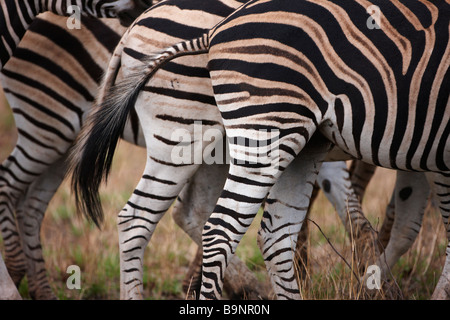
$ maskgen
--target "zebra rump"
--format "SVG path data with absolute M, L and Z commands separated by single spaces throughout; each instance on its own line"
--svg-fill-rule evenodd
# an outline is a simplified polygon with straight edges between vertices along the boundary
M 77 212 L 81 212 L 90 220 L 100 227 L 104 217 L 99 194 L 99 188 L 102 181 L 107 181 L 117 143 L 122 133 L 131 110 L 134 106 L 141 90 L 157 70 L 172 59 L 185 55 L 192 55 L 205 53 L 208 47 L 207 34 L 199 38 L 182 42 L 158 54 L 142 58 L 143 69 L 137 70 L 128 75 L 115 84 L 109 79 L 104 79 L 105 87 L 100 89 L 100 97 L 81 130 L 70 156 L 69 172 L 72 172 L 72 189 L 75 194 Z

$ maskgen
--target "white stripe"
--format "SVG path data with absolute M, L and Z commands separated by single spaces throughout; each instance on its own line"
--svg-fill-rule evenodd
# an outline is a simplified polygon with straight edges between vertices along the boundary
M 16 43 L 17 43 L 21 40 L 15 32 L 10 20 L 9 14 L 7 8 L 5 1 L 1 1 L 2 10 L 3 10 L 6 22 L 5 20 L 5 22 L 8 29 L 8 32 Z M 17 1 L 19 0 L 16 0 L 15 3 L 16 11 L 18 6 Z

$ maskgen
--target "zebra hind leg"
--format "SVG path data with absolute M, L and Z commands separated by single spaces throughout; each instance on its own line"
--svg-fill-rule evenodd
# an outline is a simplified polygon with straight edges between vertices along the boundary
M 222 190 L 225 182 L 228 171 L 228 164 L 214 164 L 208 165 L 203 163 L 181 192 L 172 210 L 172 215 L 175 221 L 194 241 L 199 247 L 196 255 L 183 282 L 183 289 L 188 298 L 199 297 L 201 282 L 202 251 L 201 244 L 201 235 L 204 224 L 209 217 Z M 224 290 L 228 298 L 240 300 L 245 299 L 255 300 L 258 299 L 267 299 L 268 286 L 260 282 L 253 273 L 240 258 L 234 255 L 226 271 L 224 281 Z
M 322 162 L 328 148 L 327 142 L 320 145 L 310 143 L 302 152 L 289 166 L 271 189 L 265 204 L 265 209 L 258 236 L 258 241 L 277 299 L 300 299 L 301 295 L 297 281 L 295 258 L 297 239 L 308 211 L 315 183 Z M 323 157 L 318 156 L 318 145 L 323 151 Z M 312 146 L 316 149 L 312 156 L 308 154 Z
M 219 299 L 222 295 L 223 281 L 226 268 L 240 241 L 254 219 L 263 201 L 276 181 L 304 146 L 302 139 L 296 140 L 291 137 L 284 136 L 282 131 L 278 143 L 272 143 L 265 149 L 270 155 L 270 162 L 263 158 L 263 151 L 248 145 L 243 149 L 243 145 L 235 142 L 230 143 L 230 156 L 231 160 L 229 172 L 224 188 L 213 212 L 204 227 L 202 240 L 203 252 L 203 264 L 202 287 L 200 295 L 200 299 Z M 243 161 L 242 156 L 255 156 L 252 161 Z M 227 134 L 233 137 L 233 130 Z M 323 156 L 322 152 L 317 156 Z
M 197 165 L 187 165 L 179 169 L 169 166 L 162 166 L 148 157 L 147 164 L 142 177 L 133 193 L 125 206 L 119 214 L 117 220 L 119 236 L 121 299 L 143 299 L 143 273 L 144 251 L 155 229 L 157 224 L 174 201 L 187 181 L 193 174 L 197 168 Z
M 0 217 L 1 231 L 3 239 L 5 264 L 12 279 L 17 287 L 26 273 L 27 264 L 25 255 L 22 249 L 20 236 L 16 220 L 15 213 L 17 204 L 22 196 L 26 191 L 30 183 L 29 177 L 25 174 L 23 174 L 19 165 L 20 161 L 20 156 L 16 148 L 11 155 L 0 165 Z
M 402 255 L 406 253 L 412 246 L 421 228 L 423 215 L 427 204 L 430 191 L 428 183 L 424 174 L 419 172 L 406 172 L 398 171 L 396 184 L 394 190 L 393 197 L 395 201 L 394 207 L 396 212 L 389 232 L 390 236 L 385 249 L 378 259 L 377 264 L 380 268 L 383 282 L 386 288 L 384 291 L 393 298 L 401 297 L 401 293 L 397 287 L 392 282 L 389 286 L 391 270 Z M 390 223 L 390 219 L 386 217 L 387 223 Z
M 41 226 L 48 204 L 54 195 L 63 180 L 66 171 L 65 158 L 63 157 L 56 162 L 51 166 L 37 179 L 32 183 L 22 198 L 17 209 L 17 218 L 20 231 L 22 238 L 22 246 L 27 259 L 27 268 L 28 290 L 31 297 L 38 300 L 48 300 L 57 299 L 51 288 L 47 274 L 45 263 L 43 256 L 40 235 Z
M 353 257 L 360 273 L 364 274 L 366 267 L 374 263 L 378 255 L 376 241 L 376 234 L 371 224 L 365 216 L 363 212 L 362 207 L 354 188 L 350 180 L 350 175 L 347 169 L 346 163 L 342 161 L 336 162 L 326 162 L 322 167 L 318 177 L 318 182 L 327 198 L 332 203 L 336 210 L 340 219 L 344 225 L 347 232 L 350 236 L 354 250 Z

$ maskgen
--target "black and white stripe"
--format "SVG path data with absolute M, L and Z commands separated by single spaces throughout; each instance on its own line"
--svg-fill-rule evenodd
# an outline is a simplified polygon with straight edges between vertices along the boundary
M 2 68 L 13 54 L 16 47 L 38 14 L 49 11 L 62 16 L 70 16 L 73 12 L 67 9 L 71 6 L 77 6 L 81 13 L 100 18 L 108 18 L 136 14 L 136 11 L 142 11 L 147 7 L 143 6 L 146 0 L 49 0 L 2 0 L 0 4 L 0 68 Z
M 137 22 L 117 51 L 106 79 L 106 91 L 100 95 L 101 107 L 87 126 L 74 155 L 75 176 L 74 185 L 82 210 L 89 213 L 94 220 L 101 221 L 101 207 L 95 192 L 109 166 L 121 126 L 137 99 L 136 109 L 141 119 L 145 119 L 149 127 L 144 129 L 147 145 L 152 146 L 148 150 L 148 162 L 143 176 L 135 192 L 119 216 L 122 286 L 121 298 L 140 298 L 142 290 L 142 260 L 143 252 L 157 223 L 179 192 L 180 188 L 196 169 L 194 164 L 179 165 L 172 162 L 170 155 L 173 147 L 178 142 L 172 140 L 170 128 L 182 127 L 192 134 L 192 124 L 198 119 L 213 127 L 221 127 L 213 110 L 214 101 L 209 98 L 210 92 L 201 90 L 206 86 L 205 73 L 200 71 L 199 66 L 205 66 L 204 56 L 197 56 L 197 60 L 187 57 L 175 61 L 170 59 L 192 53 L 200 54 L 208 50 L 208 40 L 206 36 L 178 44 L 157 55 L 148 57 L 156 48 L 150 38 L 151 33 L 145 33 L 144 22 Z M 296 221 L 281 220 L 275 224 L 269 213 L 278 208 L 268 209 L 262 226 L 263 250 L 268 257 L 276 257 L 286 265 L 292 260 L 292 255 L 286 248 L 294 247 L 296 233 L 295 228 L 301 227 L 302 215 L 297 215 Z M 297 211 L 306 211 L 312 187 L 303 194 L 305 198 L 288 197 L 286 202 L 279 201 L 286 195 L 282 188 L 272 190 L 266 205 L 286 206 Z M 301 159 L 296 167 L 307 175 L 300 178 L 304 187 L 314 183 L 322 160 L 318 157 Z M 287 298 L 297 297 L 292 267 L 285 267 L 281 280 L 275 283 Z M 248 179 L 232 173 L 228 180 L 232 180 L 233 188 L 249 184 L 254 188 L 268 189 L 274 183 Z M 235 199 L 235 202 L 249 201 L 255 209 L 266 195 L 257 198 L 226 190 L 223 195 L 224 199 Z M 182 112 L 172 114 L 174 105 L 164 99 L 168 96 L 181 101 L 192 111 L 188 119 Z M 265 116 L 267 121 L 293 125 L 294 121 L 286 121 L 291 117 Z M 120 60 L 123 66 L 121 75 L 126 80 L 112 87 Z M 230 86 L 226 89 L 258 90 L 255 86 L 243 82 L 237 86 Z M 275 89 L 259 91 L 259 96 L 270 98 Z M 229 98 L 227 104 L 244 102 L 246 97 Z M 147 107 L 149 101 L 156 102 L 166 114 L 160 114 L 160 109 Z M 89 134 L 102 138 L 100 146 L 97 140 L 90 146 Z M 232 228 L 241 235 L 247 224 L 241 221 L 240 226 Z M 286 237 L 269 241 L 275 230 Z M 318 147 L 321 153 L 328 151 L 327 142 L 322 142 Z M 239 54 L 244 45 L 225 53 Z M 197 91 L 192 88 L 192 80 L 197 77 L 195 84 L 202 89 Z M 283 247 L 288 256 L 283 257 L 277 246 Z M 281 91 L 281 95 L 293 94 L 293 89 Z M 144 54 L 136 49 L 142 47 L 150 48 Z M 221 218 L 234 211 L 222 207 L 225 213 Z M 283 268 L 279 268 L 273 272 L 274 277 L 280 274 Z M 219 265 L 221 277 L 226 269 Z M 295 55 L 284 54 L 289 59 L 295 59 Z M 297 130 L 288 131 L 285 135 L 295 134 Z M 198 112 L 198 102 L 205 106 Z M 311 147 L 308 155 L 318 151 Z M 287 213 L 286 219 L 290 219 L 295 215 Z M 283 150 L 289 153 L 290 146 L 285 146 Z M 179 173 L 175 180 L 173 176 L 176 169 Z M 165 68 L 154 71 L 163 63 Z M 160 90 L 164 86 L 175 90 Z M 172 36 L 168 36 L 169 41 L 177 40 Z M 196 107 L 189 107 L 197 99 Z M 219 276 L 215 285 L 220 287 Z M 300 134 L 307 134 L 305 130 L 299 130 Z M 264 123 L 265 128 L 274 128 Z M 272 56 L 268 66 L 274 61 Z M 139 96 L 141 88 L 145 92 Z M 223 232 L 231 231 L 224 227 Z M 276 50 L 272 54 L 284 51 Z M 222 219 L 215 219 L 218 224 Z M 155 76 L 148 82 L 150 76 Z M 216 92 L 216 98 L 221 95 Z
M 9 157 L 2 163 L 0 173 L 0 189 L 2 230 L 7 263 L 15 282 L 19 283 L 26 271 L 30 295 L 38 299 L 50 299 L 55 297 L 48 282 L 39 234 L 40 226 L 48 203 L 61 182 L 66 171 L 65 160 L 67 151 L 82 125 L 84 116 L 91 107 L 102 74 L 106 69 L 111 54 L 125 29 L 119 25 L 118 19 L 100 20 L 86 17 L 80 30 L 72 32 L 66 28 L 66 18 L 47 13 L 35 20 L 1 75 L 2 85 L 13 110 L 19 133 L 18 143 Z M 127 140 L 141 146 L 145 145 L 136 116 L 132 118 L 121 136 Z M 178 209 L 177 214 L 182 218 L 177 220 L 181 225 L 187 216 L 184 211 Z M 21 236 L 22 247 L 14 218 L 14 213 L 17 218 Z M 169 12 L 163 17 L 169 21 L 175 17 Z M 236 259 L 241 271 L 244 265 Z M 249 273 L 248 280 L 256 279 Z M 153 40 L 158 41 L 158 34 Z
M 8 63 L 3 69 L 1 76 L 2 86 L 13 112 L 18 134 L 18 140 L 15 147 L 9 156 L 0 166 L 0 216 L 6 264 L 14 282 L 18 284 L 26 272 L 30 296 L 39 299 L 50 299 L 55 297 L 48 282 L 39 233 L 42 220 L 48 204 L 64 177 L 66 170 L 65 160 L 67 152 L 81 127 L 85 113 L 91 109 L 93 101 L 97 93 L 100 80 L 115 47 L 125 29 L 117 19 L 104 20 L 86 17 L 82 22 L 82 28 L 73 32 L 66 28 L 66 18 L 49 13 L 45 13 L 34 21 Z M 128 128 L 126 136 L 133 142 L 132 130 Z M 143 138 L 135 143 L 144 145 Z M 20 233 L 16 228 L 16 217 Z
M 242 159 L 242 149 L 251 154 L 256 152 L 251 148 L 231 143 L 230 153 L 235 162 L 230 165 L 230 175 L 244 178 L 252 183 L 238 183 L 228 178 L 223 193 L 204 230 L 203 298 L 215 298 L 220 296 L 223 271 L 238 242 L 256 213 L 258 206 L 273 184 L 296 156 L 302 157 L 311 138 L 317 130 L 347 153 L 366 162 L 396 169 L 440 172 L 427 175 L 432 184 L 442 189 L 435 194 L 440 198 L 441 210 L 448 233 L 448 199 L 450 183 L 447 176 L 450 167 L 449 140 L 450 123 L 449 84 L 449 4 L 444 1 L 402 1 L 376 1 L 381 15 L 381 29 L 368 29 L 367 1 L 331 1 L 319 0 L 292 2 L 274 1 L 252 1 L 217 26 L 210 34 L 209 66 L 216 98 L 228 136 L 251 139 L 258 128 L 275 128 L 280 131 L 277 147 L 280 153 L 273 166 L 256 170 L 251 166 L 236 163 Z M 442 297 L 449 284 L 449 254 L 434 297 Z
M 448 152 L 450 107 L 448 102 L 449 26 L 448 5 L 445 1 L 429 2 L 378 2 L 383 28 L 375 30 L 367 28 L 367 2 L 323 1 L 319 0 L 294 3 L 274 0 L 270 1 L 251 1 L 210 32 L 209 67 L 216 99 L 231 143 L 230 150 L 232 161 L 228 178 L 213 214 L 206 225 L 203 238 L 204 259 L 203 268 L 203 299 L 220 297 L 224 270 L 236 247 L 271 187 L 297 155 L 301 157 L 316 129 L 347 153 L 366 162 L 396 169 L 426 171 L 428 180 L 441 192 L 436 192 L 446 227 L 448 222 L 449 168 L 450 157 Z M 257 129 L 277 129 L 280 137 L 273 146 L 280 152 L 269 167 L 262 164 L 256 150 L 247 144 L 253 140 Z M 449 259 L 447 254 L 447 261 L 434 295 L 435 299 L 444 297 L 448 289 Z M 304 173 L 313 171 L 321 157 L 318 153 L 308 166 L 303 167 Z M 251 154 L 257 160 L 250 165 L 243 156 Z M 168 50 L 160 56 L 168 55 L 173 58 Z M 206 43 L 204 35 L 200 43 Z

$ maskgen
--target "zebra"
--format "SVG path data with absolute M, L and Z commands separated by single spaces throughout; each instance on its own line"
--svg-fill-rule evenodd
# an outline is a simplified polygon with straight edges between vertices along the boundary
M 141 297 L 142 295 L 140 286 L 142 286 L 142 266 L 140 263 L 143 250 L 145 246 L 139 246 L 132 242 L 133 239 L 144 239 L 143 241 L 148 242 L 152 232 L 146 233 L 146 231 L 151 227 L 139 227 L 144 234 L 134 232 L 137 227 L 133 227 L 130 221 L 134 219 L 128 219 L 129 215 L 124 214 L 119 216 L 119 218 L 123 218 L 124 223 L 119 222 L 119 231 L 122 227 L 123 231 L 123 239 L 119 242 L 124 244 L 120 249 L 122 254 L 134 251 L 133 254 L 128 257 L 121 258 L 121 282 L 123 285 L 121 289 L 121 298 L 128 298 L 133 296 L 133 294 L 137 297 Z M 130 199 L 127 205 L 133 208 L 140 208 L 144 211 L 151 211 L 159 214 L 156 219 L 159 219 L 174 199 L 175 197 L 164 197 L 159 194 L 151 195 L 153 194 L 147 192 L 143 193 L 141 188 L 138 187 L 133 194 L 133 199 Z M 167 185 L 179 188 L 184 184 L 184 181 L 178 182 L 172 178 L 155 178 L 155 172 L 164 172 L 163 170 L 175 170 L 169 166 L 167 169 L 163 167 L 161 170 L 161 165 L 168 163 L 169 159 L 164 158 L 164 160 L 158 159 L 152 160 L 152 168 L 150 172 L 146 170 L 141 181 L 143 184 L 147 184 L 147 190 L 150 183 L 154 183 L 154 188 L 167 189 Z M 159 150 L 173 147 L 172 142 L 166 143 L 164 141 L 169 139 L 163 136 L 168 134 L 166 133 L 159 133 L 154 135 L 157 141 L 147 142 L 147 144 L 152 145 L 151 150 L 157 154 L 166 154 L 169 152 L 163 151 L 165 152 Z M 143 28 L 142 23 L 140 26 L 139 21 L 133 25 L 141 27 L 135 29 L 135 39 L 128 35 L 125 35 L 124 38 L 130 38 L 129 43 L 138 42 L 133 47 L 137 47 L 141 46 L 140 42 L 144 42 L 146 40 L 142 40 Z M 160 118 L 165 118 L 174 119 L 183 115 L 185 111 L 182 107 L 181 110 L 168 110 L 166 114 L 161 114 Z M 126 63 L 129 54 L 133 60 L 140 54 L 129 46 L 123 51 L 128 54 L 123 57 L 123 67 L 129 67 L 129 63 Z M 121 44 L 115 54 L 111 65 L 114 66 L 107 71 L 114 76 L 111 78 L 114 78 L 117 72 L 118 60 L 114 61 L 114 60 L 121 56 L 117 51 L 121 51 L 124 44 Z M 147 203 L 142 209 L 141 204 L 145 202 L 145 197 L 155 199 L 155 202 L 165 201 L 165 204 L 158 203 L 157 206 L 162 207 L 156 212 L 152 207 L 150 210 Z M 192 98 L 187 98 L 187 100 L 191 99 L 190 103 L 204 103 L 202 96 L 206 97 L 206 95 L 202 93 L 201 95 L 196 93 Z M 176 175 L 178 176 L 185 175 L 190 178 L 195 168 L 183 168 L 183 172 Z M 212 111 L 202 110 L 203 116 L 212 117 L 218 117 L 213 108 Z M 164 130 L 165 125 L 162 123 L 155 123 L 150 126 L 154 130 Z M 75 174 L 80 177 L 84 177 L 88 179 L 95 176 L 95 174 L 82 172 L 82 174 Z M 152 45 L 154 37 L 146 31 L 147 41 Z M 128 287 L 136 291 L 132 294 L 128 294 Z M 167 192 L 170 194 L 178 194 L 179 190 L 172 192 Z M 82 154 L 77 150 L 75 149 L 74 154 Z M 152 136 L 152 134 L 145 134 L 146 138 Z M 107 74 L 105 82 L 110 81 Z M 94 194 L 93 189 L 90 189 L 89 193 Z M 162 141 L 167 146 L 160 146 Z M 179 88 L 180 94 L 187 94 L 180 90 Z M 167 94 L 170 96 L 172 94 L 170 90 Z M 152 221 L 151 224 L 155 225 L 156 221 Z M 151 50 L 157 50 L 158 48 L 152 48 Z M 198 109 L 198 107 L 192 107 L 192 109 Z M 126 207 L 123 211 L 129 211 Z M 155 157 L 149 156 L 150 160 Z M 186 126 L 191 125 L 186 122 Z M 199 87 L 204 86 L 200 83 Z M 212 112 L 211 116 L 207 114 Z M 216 124 L 221 127 L 220 123 Z M 141 21 L 145 21 L 143 17 Z M 174 175 L 171 171 L 170 175 Z M 101 210 L 101 206 L 97 208 Z M 196 239 L 194 235 L 192 239 Z M 159 184 L 164 184 L 163 187 Z M 199 77 L 204 78 L 204 76 L 200 76 Z M 196 99 L 201 101 L 197 102 Z M 151 88 L 147 90 L 153 90 Z M 143 129 L 145 132 L 146 128 Z M 209 122 L 214 123 L 214 121 Z M 86 183 L 82 181 L 81 183 Z
M 72 164 L 75 168 L 74 188 L 79 200 L 84 200 L 78 204 L 82 211 L 95 211 L 91 218 L 95 220 L 100 218 L 101 208 L 95 194 L 104 172 L 109 170 L 102 157 L 107 155 L 111 160 L 115 144 L 109 136 L 120 134 L 120 125 L 129 112 L 125 108 L 134 105 L 134 100 L 138 97 L 140 89 L 144 88 L 145 96 L 138 100 L 137 112 L 141 119 L 147 119 L 148 132 L 144 133 L 152 147 L 148 152 L 148 162 L 154 167 L 151 172 L 146 171 L 133 195 L 119 216 L 121 262 L 121 298 L 141 297 L 142 276 L 141 263 L 143 251 L 151 236 L 151 231 L 167 208 L 179 192 L 177 184 L 184 184 L 183 178 L 190 176 L 188 165 L 184 166 L 170 164 L 170 151 L 175 143 L 167 132 L 167 126 L 179 121 L 186 126 L 193 124 L 193 119 L 202 119 L 211 126 L 217 125 L 217 118 L 208 116 L 208 110 L 215 110 L 205 107 L 197 118 L 193 113 L 189 119 L 183 118 L 183 113 L 172 114 L 172 105 L 168 104 L 169 108 L 165 108 L 166 114 L 158 114 L 158 110 L 152 110 L 144 103 L 160 103 L 166 95 L 192 102 L 188 98 L 192 90 L 192 77 L 204 78 L 198 68 L 199 64 L 204 67 L 207 63 L 190 60 L 188 72 L 182 73 L 178 63 L 166 65 L 169 70 L 159 76 L 156 83 L 147 83 L 148 76 L 153 74 L 153 68 L 147 68 L 147 72 L 143 77 L 141 72 L 135 71 L 143 64 L 138 60 L 146 60 L 146 55 L 137 50 L 145 47 L 147 52 L 155 52 L 152 41 L 143 39 L 144 29 L 141 25 L 137 30 L 130 29 L 129 34 L 124 36 L 132 45 L 122 43 L 117 49 L 108 71 L 111 76 L 106 76 L 106 88 L 113 83 L 117 72 L 118 65 L 122 62 L 122 68 L 129 68 L 131 76 L 127 85 L 119 84 L 100 94 L 100 102 L 103 98 L 108 99 L 109 109 L 102 104 L 97 115 L 107 117 L 97 122 L 98 128 L 91 123 L 86 126 L 77 146 L 73 152 Z M 101 138 L 96 140 L 95 153 L 100 152 L 104 155 L 83 155 L 83 145 L 89 134 Z M 178 181 L 168 177 L 161 168 L 161 164 L 165 165 L 172 176 L 175 170 L 184 170 L 188 173 L 180 173 Z M 216 103 L 207 99 L 205 93 L 196 91 L 194 98 L 207 105 Z M 181 45 L 171 49 L 181 52 L 191 47 L 191 42 Z M 171 87 L 181 92 L 171 91 L 165 94 L 158 88 L 162 86 Z M 184 82 L 189 82 L 181 78 L 190 72 L 196 75 L 189 78 L 190 84 L 183 87 Z M 128 96 L 123 91 L 130 87 L 134 88 Z M 84 157 L 84 164 L 89 170 L 85 171 L 79 157 Z M 83 193 L 80 187 L 85 185 L 89 194 Z M 273 196 L 271 206 L 279 206 Z M 170 81 L 170 72 L 175 72 L 176 76 Z M 92 186 L 92 181 L 85 180 L 94 177 L 96 185 Z M 195 86 L 202 88 L 207 86 L 206 82 Z M 138 199 L 143 196 L 149 198 L 146 202 Z M 110 124 L 119 126 L 115 131 Z M 127 54 L 121 58 L 121 51 Z M 111 148 L 103 153 L 103 148 Z M 107 118 L 114 115 L 119 115 L 119 117 Z M 136 39 L 132 38 L 134 30 Z M 266 221 L 271 218 L 266 215 Z M 150 33 L 146 38 L 151 39 Z M 105 144 L 100 147 L 99 142 Z M 159 151 L 164 147 L 165 151 Z M 281 194 L 280 199 L 285 195 Z M 308 181 L 311 186 L 312 181 Z
M 221 271 L 253 216 L 257 206 L 270 189 L 262 183 L 273 184 L 295 155 L 302 154 L 303 147 L 308 147 L 316 129 L 328 139 L 356 158 L 380 166 L 402 170 L 424 171 L 437 198 L 449 239 L 448 219 L 449 171 L 448 135 L 450 115 L 448 69 L 450 49 L 449 42 L 449 3 L 441 1 L 376 2 L 382 28 L 374 30 L 367 28 L 366 2 L 314 1 L 285 2 L 274 0 L 249 2 L 205 36 L 185 44 L 186 51 L 209 51 L 208 64 L 216 98 L 228 136 L 252 139 L 252 129 L 274 125 L 280 132 L 280 146 L 281 152 L 275 173 L 269 178 L 245 165 L 230 165 L 229 175 L 240 177 L 254 183 L 237 183 L 228 178 L 214 211 L 204 228 L 203 239 L 203 271 L 202 298 L 216 298 L 220 296 Z M 450 246 L 447 246 L 447 259 L 440 279 L 432 298 L 448 298 Z M 266 70 L 272 76 L 256 72 L 251 63 L 269 63 L 267 58 L 276 53 L 283 54 L 284 64 L 290 63 L 289 68 L 282 67 L 280 58 Z M 279 117 L 288 114 L 300 123 L 290 127 L 281 121 L 275 125 L 262 119 L 272 111 Z M 231 159 L 242 159 L 238 144 L 230 145 Z M 277 95 L 266 93 L 282 83 L 285 93 Z M 236 229 L 235 233 L 222 225 L 224 220 Z M 250 106 L 270 105 L 261 112 Z M 289 37 L 287 31 L 299 33 L 296 37 Z M 292 101 L 296 102 L 295 113 L 290 108 Z M 288 70 L 300 78 L 289 78 Z M 238 216 L 247 218 L 245 222 L 239 221 Z M 344 82 L 349 81 L 351 85 L 341 87 Z M 278 79 L 282 72 L 283 80 Z
M 16 285 L 20 282 L 24 274 L 27 273 L 29 292 L 32 297 L 38 299 L 54 299 L 55 297 L 48 282 L 39 234 L 40 226 L 49 202 L 63 179 L 66 169 L 65 163 L 66 153 L 80 128 L 86 113 L 91 108 L 102 74 L 105 70 L 112 52 L 125 30 L 116 19 L 101 20 L 90 18 L 83 19 L 81 29 L 71 33 L 66 27 L 66 18 L 46 12 L 35 20 L 0 76 L 5 93 L 12 107 L 19 135 L 19 139 L 13 152 L 0 166 L 0 208 L 2 224 L 2 231 L 8 268 Z M 124 131 L 122 138 L 142 147 L 146 146 L 137 121 L 130 121 Z M 251 285 L 256 283 L 256 279 L 239 259 L 234 259 L 233 267 L 238 268 L 248 281 L 245 294 L 251 297 L 258 297 Z M 16 212 L 22 243 L 21 247 L 14 217 Z M 174 17 L 169 13 L 158 17 L 169 21 Z M 184 213 L 174 210 L 173 214 L 182 217 L 176 221 L 183 221 Z M 45 85 L 41 79 L 46 79 Z M 236 295 L 243 294 L 235 291 Z
M 48 280 L 39 237 L 40 226 L 48 204 L 64 177 L 66 152 L 70 147 L 83 121 L 83 115 L 90 107 L 95 97 L 100 79 L 115 46 L 126 29 L 120 25 L 118 19 L 96 19 L 87 17 L 83 20 L 81 29 L 71 33 L 66 26 L 66 18 L 50 13 L 44 13 L 34 21 L 1 73 L 2 86 L 13 112 L 18 134 L 18 139 L 14 149 L 0 166 L 0 208 L 2 224 L 2 233 L 5 250 L 5 261 L 14 283 L 18 285 L 26 272 L 30 296 L 37 299 L 54 299 L 55 295 L 52 291 Z M 102 38 L 92 36 L 97 32 Z
M 249 1 L 209 32 L 198 38 L 179 43 L 146 61 L 146 74 L 154 75 L 159 66 L 179 56 L 188 59 L 190 54 L 208 53 L 208 65 L 216 99 L 230 143 L 230 168 L 223 191 L 203 231 L 203 269 L 201 299 L 212 299 L 220 297 L 224 270 L 237 245 L 250 224 L 263 200 L 272 198 L 277 179 L 283 179 L 293 166 L 299 168 L 307 176 L 314 178 L 333 142 L 346 153 L 365 162 L 398 170 L 423 171 L 438 202 L 449 239 L 448 220 L 449 171 L 448 136 L 449 127 L 448 74 L 450 48 L 448 38 L 449 4 L 443 1 L 376 2 L 382 28 L 368 28 L 366 9 L 370 3 L 363 1 L 352 2 L 316 0 L 295 2 L 275 0 Z M 251 141 L 258 140 L 268 141 L 267 129 L 274 129 L 279 133 L 275 145 L 280 152 L 269 165 L 249 146 Z M 450 246 L 446 247 L 447 256 L 443 271 L 432 298 L 447 298 L 450 269 Z M 256 129 L 265 129 L 266 136 L 256 136 Z M 282 268 L 292 270 L 287 258 Z M 249 155 L 255 156 L 253 162 L 243 157 Z M 292 277 L 279 278 L 289 284 Z M 268 238 L 272 231 L 262 227 Z M 290 297 L 300 297 L 294 291 Z M 314 157 L 307 156 L 312 152 L 316 153 Z
M 21 0 L 3 0 L 0 5 L 0 37 L 1 41 L 0 48 L 0 70 L 4 67 L 6 63 L 12 55 L 15 49 L 27 30 L 38 14 L 48 11 L 64 16 L 71 16 L 75 11 L 67 9 L 71 6 L 77 6 L 83 14 L 89 15 L 100 18 L 111 18 L 119 16 L 123 18 L 124 23 L 131 23 L 138 14 L 147 8 L 145 0 L 96 0 L 92 1 L 82 0 L 45 0 L 41 1 Z

